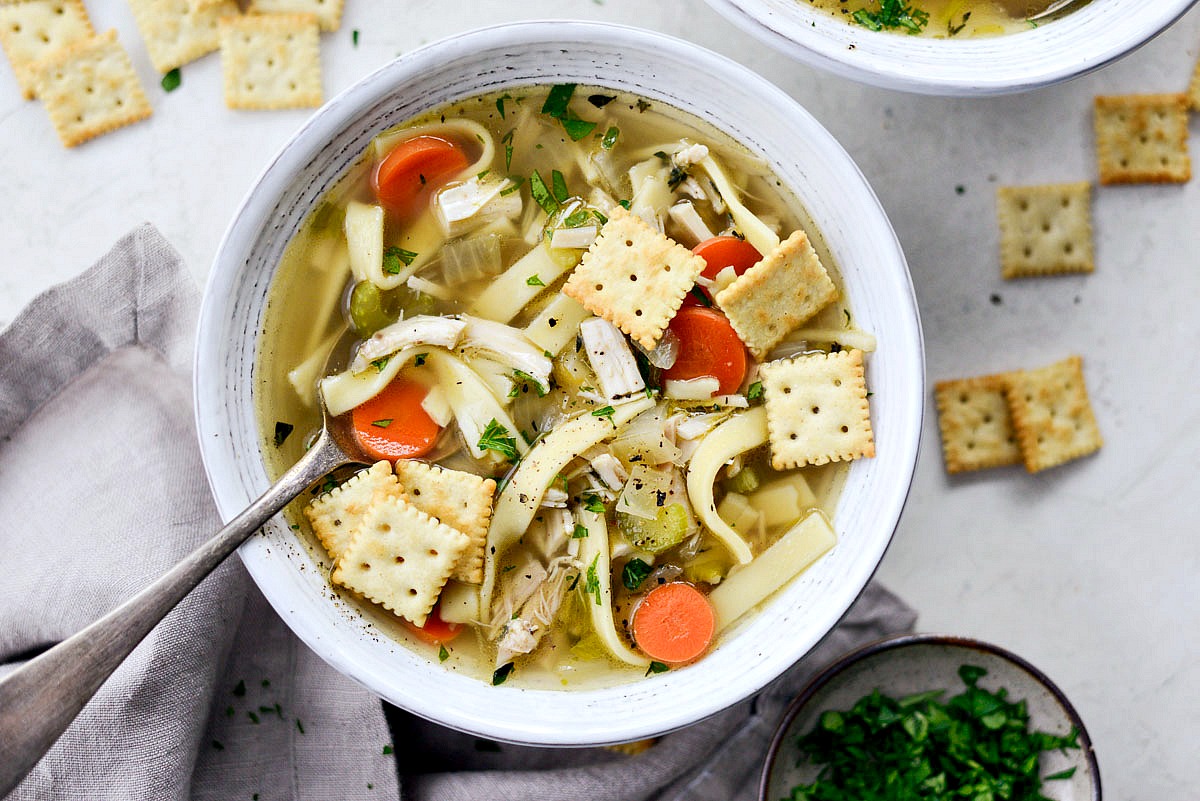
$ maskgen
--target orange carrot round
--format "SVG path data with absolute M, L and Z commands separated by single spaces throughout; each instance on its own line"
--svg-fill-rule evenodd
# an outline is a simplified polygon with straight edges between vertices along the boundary
M 468 157 L 459 145 L 439 137 L 423 135 L 402 142 L 394 147 L 377 167 L 373 176 L 373 186 L 379 202 L 392 213 L 402 218 L 412 217 L 435 189 L 446 179 L 468 166 Z
M 375 460 L 392 460 L 417 457 L 425 454 L 433 448 L 441 429 L 421 406 L 428 390 L 420 383 L 398 376 L 381 393 L 352 410 L 352 426 L 356 440 L 366 455 Z
M 686 380 L 708 376 L 717 378 L 719 382 L 718 394 L 736 393 L 746 375 L 746 350 L 741 340 L 724 314 L 712 309 L 694 306 L 681 308 L 668 326 L 680 341 L 676 362 L 662 374 L 665 379 Z
M 755 247 L 745 240 L 726 235 L 714 237 L 699 243 L 693 248 L 693 252 L 703 258 L 707 263 L 701 275 L 708 279 L 715 279 L 718 274 L 727 267 L 733 267 L 736 275 L 740 275 L 763 258 Z M 711 306 L 711 294 L 702 287 L 697 287 L 684 298 L 683 306 L 702 305 L 694 293 L 698 290 L 707 300 Z
M 424 625 L 419 627 L 406 619 L 401 619 L 404 626 L 422 641 L 436 645 L 450 642 L 458 635 L 463 628 L 463 624 L 444 621 L 440 614 L 440 604 L 435 604 L 426 619 Z
M 693 586 L 685 582 L 672 582 L 657 587 L 648 592 L 636 608 L 632 622 L 633 639 L 638 647 L 654 660 L 670 664 L 687 663 L 701 656 L 711 644 L 716 628 L 715 613 L 707 598 Z

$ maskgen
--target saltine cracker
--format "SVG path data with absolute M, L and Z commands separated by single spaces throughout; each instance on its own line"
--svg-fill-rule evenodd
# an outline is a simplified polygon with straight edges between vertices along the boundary
M 321 105 L 322 95 L 318 21 L 312 14 L 270 14 L 223 18 L 220 24 L 220 45 L 225 103 L 233 109 L 272 109 L 314 107 Z
M 716 295 L 716 303 L 727 316 L 734 329 L 756 358 L 761 360 L 789 333 L 837 298 L 838 292 L 804 231 L 797 230 L 777 247 Z
M 639 217 L 617 205 L 561 291 L 595 314 L 610 322 L 647 349 L 653 348 L 705 266 L 703 259 L 651 227 Z
M 339 30 L 344 0 L 250 0 L 247 9 L 248 13 L 285 14 L 307 13 L 316 16 L 322 32 L 331 32 Z
M 64 48 L 40 62 L 36 80 L 36 94 L 42 102 L 61 141 L 67 147 L 73 147 L 92 138 L 151 116 L 152 109 L 128 55 L 118 40 L 115 29 Z
M 371 506 L 349 547 L 338 562 L 331 580 L 361 595 L 419 626 L 424 624 L 453 568 L 469 544 L 469 537 L 422 512 L 403 499 L 385 498 Z
M 27 100 L 35 97 L 38 62 L 72 45 L 88 40 L 95 35 L 90 18 L 81 0 L 22 0 L 18 2 L 0 4 L 0 47 L 5 51 L 23 95 Z
M 235 0 L 129 0 L 134 19 L 145 44 L 151 62 L 157 71 L 164 73 L 193 61 L 217 49 L 219 42 L 219 23 L 222 18 L 240 14 L 240 9 Z
M 1094 271 L 1094 262 L 1090 205 L 1091 185 L 1087 182 L 1030 186 L 1002 186 L 997 191 L 997 214 L 1000 236 L 1001 274 L 1006 279 L 1069 273 L 1089 273 Z
M 1029 472 L 1038 472 L 1099 450 L 1103 442 L 1088 396 L 1080 356 L 1071 356 L 1064 360 L 1038 369 L 1017 371 L 1011 374 L 1006 387 L 1006 395 L 1025 466 Z
M 304 513 L 318 539 L 335 562 L 345 553 L 364 517 L 374 504 L 388 497 L 403 497 L 401 486 L 388 461 L 378 461 L 369 468 L 358 473 L 329 492 L 321 495 L 304 509 Z
M 1009 373 L 942 381 L 935 384 L 935 398 L 945 466 L 950 474 L 1021 463 L 1022 459 L 1005 393 L 1009 380 Z
M 395 464 L 395 473 L 408 501 L 419 510 L 467 535 L 470 542 L 450 577 L 468 583 L 480 584 L 483 580 L 483 569 L 488 529 L 493 509 L 492 504 L 497 485 L 493 479 L 412 460 L 398 460 Z
M 862 351 L 854 349 L 830 353 L 808 354 L 761 365 L 759 374 L 763 387 L 772 466 L 779 470 L 811 464 L 815 465 L 874 456 L 875 452 L 867 395 Z
M 1094 122 L 1099 173 L 1101 184 L 1187 182 L 1192 174 L 1188 147 L 1188 131 L 1187 95 L 1179 94 L 1096 96 L 1094 104 Z

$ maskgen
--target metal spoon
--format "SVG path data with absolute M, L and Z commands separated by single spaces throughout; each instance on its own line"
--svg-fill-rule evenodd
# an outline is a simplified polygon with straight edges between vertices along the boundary
M 323 421 L 321 433 L 306 454 L 253 504 L 173 568 L 116 609 L 0 680 L 0 799 L 8 795 L 46 753 L 100 687 L 156 624 L 226 557 L 287 504 L 328 473 L 340 467 L 361 462 L 352 455 L 359 452 L 342 418 L 330 418 L 321 398 Z
M 1081 5 L 1088 0 L 1057 0 L 1053 2 L 1044 10 L 1026 18 L 1028 22 L 1035 22 L 1050 17 L 1068 9 L 1068 7 L 1075 5 Z

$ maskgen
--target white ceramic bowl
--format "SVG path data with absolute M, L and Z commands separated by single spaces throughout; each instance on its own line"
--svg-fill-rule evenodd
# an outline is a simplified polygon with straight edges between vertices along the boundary
M 223 517 L 232 518 L 268 486 L 251 395 L 259 335 L 269 284 L 286 244 L 311 208 L 378 132 L 431 108 L 458 98 L 522 84 L 596 83 L 662 101 L 708 120 L 763 157 L 798 195 L 841 269 L 857 323 L 878 336 L 879 350 L 870 356 L 868 374 L 878 457 L 854 463 L 835 518 L 841 541 L 835 549 L 693 667 L 596 691 L 540 691 L 490 685 L 445 670 L 373 629 L 350 604 L 332 598 L 325 577 L 280 518 L 241 548 L 241 557 L 268 600 L 301 639 L 339 670 L 402 708 L 457 729 L 504 741 L 549 745 L 577 745 L 621 742 L 663 733 L 700 720 L 755 692 L 805 653 L 837 622 L 875 570 L 894 532 L 913 474 L 923 411 L 924 360 L 917 308 L 903 253 L 878 200 L 844 150 L 813 118 L 782 92 L 737 64 L 686 42 L 625 27 L 556 21 L 502 26 L 451 37 L 407 54 L 351 87 L 320 109 L 281 150 L 250 190 L 219 248 L 206 291 L 199 328 L 195 374 L 197 421 L 208 478 Z
M 865 646 L 839 659 L 813 679 L 791 704 L 775 733 L 760 779 L 759 801 L 774 801 L 791 797 L 791 790 L 797 783 L 813 781 L 817 771 L 811 764 L 798 764 L 797 737 L 812 731 L 824 710 L 848 710 L 860 699 L 876 689 L 895 698 L 932 690 L 946 690 L 945 699 L 963 692 L 964 686 L 958 675 L 959 666 L 968 664 L 984 668 L 987 672 L 978 685 L 990 691 L 1007 688 L 1010 701 L 1026 700 L 1030 728 L 1063 736 L 1076 728 L 1080 749 L 1044 753 L 1041 764 L 1043 777 L 1075 766 L 1075 773 L 1068 779 L 1044 783 L 1042 793 L 1049 798 L 1067 801 L 1101 801 L 1101 784 L 1098 763 L 1084 722 L 1062 691 L 1045 674 L 1024 659 L 1004 648 L 969 638 L 931 634 L 899 636 Z
M 806 0 L 707 0 L 709 4 L 738 26 L 799 61 L 857 81 L 882 87 L 926 94 L 971 96 L 1020 92 L 1072 78 L 1100 68 L 1143 45 L 1183 15 L 1197 0 L 1096 0 L 1057 19 L 1014 34 L 976 39 L 936 39 L 869 30 L 813 8 Z

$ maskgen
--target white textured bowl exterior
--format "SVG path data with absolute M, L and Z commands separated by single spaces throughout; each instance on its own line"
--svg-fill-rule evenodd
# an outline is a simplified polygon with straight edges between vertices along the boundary
M 1100 773 L 1092 743 L 1081 718 L 1061 690 L 1033 665 L 1005 649 L 981 641 L 945 635 L 927 634 L 902 636 L 866 646 L 847 655 L 818 675 L 791 705 L 775 735 L 760 781 L 760 801 L 790 798 L 794 785 L 814 779 L 812 766 L 798 766 L 797 737 L 812 731 L 823 711 L 848 709 L 875 689 L 896 698 L 930 690 L 946 689 L 946 699 L 964 690 L 957 668 L 968 663 L 988 670 L 978 685 L 993 692 L 1006 687 L 1010 701 L 1026 700 L 1031 729 L 1066 735 L 1073 727 L 1079 730 L 1080 751 L 1050 752 L 1042 756 L 1043 776 L 1075 766 L 1072 778 L 1046 783 L 1041 790 L 1048 798 L 1066 801 L 1101 801 Z
M 924 358 L 916 302 L 901 248 L 877 199 L 847 154 L 812 117 L 773 85 L 723 57 L 676 39 L 616 26 L 557 21 L 503 26 L 451 37 L 403 56 L 336 97 L 310 119 L 259 177 L 238 211 L 220 247 L 206 291 L 198 335 L 195 381 L 198 426 L 206 470 L 221 513 L 228 520 L 270 485 L 259 452 L 260 435 L 251 397 L 258 339 L 269 285 L 287 242 L 314 204 L 379 132 L 431 107 L 506 86 L 570 82 L 604 85 L 670 104 L 712 122 L 764 158 L 800 198 L 841 268 L 857 323 L 878 336 L 879 350 L 870 357 L 868 373 L 878 456 L 853 464 L 835 521 L 842 540 L 833 551 L 697 665 L 626 685 L 590 691 L 540 691 L 486 684 L 445 670 L 374 630 L 350 605 L 331 596 L 325 577 L 279 517 L 239 550 L 244 563 L 272 605 L 300 638 L 336 668 L 400 707 L 447 726 L 504 741 L 548 745 L 582 745 L 620 742 L 660 734 L 698 721 L 754 693 L 802 656 L 837 622 L 870 578 L 893 535 L 915 468 L 924 397 Z
M 885 32 L 874 32 L 812 7 L 806 0 L 706 0 L 710 5 L 738 26 L 799 61 L 847 78 L 886 88 L 935 95 L 971 96 L 1021 92 L 1076 77 L 1101 67 L 1140 47 L 1180 18 L 1198 0 L 1095 0 L 1063 17 L 1014 34 L 972 39 L 936 39 Z

